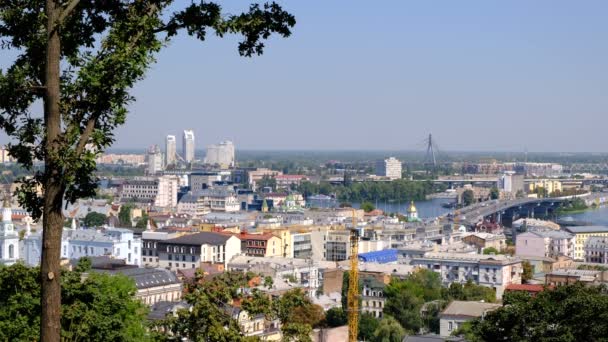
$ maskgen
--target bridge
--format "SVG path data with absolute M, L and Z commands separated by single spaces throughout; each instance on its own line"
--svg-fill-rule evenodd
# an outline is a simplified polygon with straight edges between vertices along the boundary
M 490 219 L 497 222 L 507 219 L 513 220 L 517 217 L 536 217 L 551 216 L 555 210 L 564 202 L 571 201 L 574 197 L 584 198 L 587 203 L 599 201 L 601 203 L 606 203 L 608 194 L 604 193 L 588 193 L 586 194 L 554 198 L 526 198 L 507 200 L 492 200 L 474 204 L 461 209 L 452 211 L 445 216 L 455 218 L 463 225 L 471 227 L 484 220 Z

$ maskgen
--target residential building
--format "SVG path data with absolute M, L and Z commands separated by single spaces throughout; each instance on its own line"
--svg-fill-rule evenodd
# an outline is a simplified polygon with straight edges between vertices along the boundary
M 248 256 L 269 257 L 278 256 L 278 257 L 282 256 L 281 239 L 277 236 L 270 233 L 254 234 L 250 234 L 246 232 L 242 232 L 237 235 L 241 241 L 241 251 L 244 255 Z
M 410 265 L 432 270 L 440 274 L 442 283 L 447 286 L 454 282 L 461 283 L 465 283 L 470 280 L 476 284 L 492 288 L 496 291 L 496 295 L 498 299 L 502 298 L 503 290 L 510 284 L 521 284 L 522 263 L 521 259 L 504 255 L 465 254 L 444 252 L 428 252 L 422 257 L 413 258 Z
M 0 264 L 7 265 L 12 265 L 20 259 L 20 255 L 19 236 L 12 221 L 12 210 L 9 198 L 11 197 L 7 195 L 4 199 L 2 211 L 2 222 L 0 222 Z
M 505 171 L 499 180 L 499 189 L 504 192 L 514 194 L 516 194 L 521 191 L 523 194 L 524 190 L 524 175 L 517 174 L 513 171 Z
M 590 263 L 595 263 L 608 264 L 608 237 L 602 236 L 592 236 L 587 239 L 584 248 L 585 262 Z
M 274 177 L 276 182 L 276 185 L 277 189 L 291 189 L 292 186 L 298 186 L 304 181 L 308 179 L 305 175 L 284 174 L 282 175 L 278 175 Z
M 574 234 L 574 250 L 574 259 L 581 261 L 585 259 L 585 251 L 584 247 L 589 237 L 593 236 L 597 236 L 608 237 L 608 226 L 572 226 L 563 228 L 570 233 Z
M 331 261 L 341 261 L 350 258 L 351 251 L 350 248 L 350 230 L 331 230 L 324 233 L 324 260 Z M 358 246 L 358 253 L 364 253 L 382 250 L 388 247 L 388 242 L 382 240 L 378 240 L 361 237 L 360 236 Z
M 146 267 L 159 267 L 159 257 L 158 242 L 166 240 L 175 238 L 181 235 L 175 232 L 163 231 L 158 231 L 152 230 L 148 223 L 148 228 L 142 232 L 142 265 Z
M 392 180 L 397 179 L 402 179 L 402 165 L 400 161 L 393 157 L 387 158 L 389 159 L 381 160 L 377 161 L 376 166 L 376 175 L 379 176 L 386 177 Z
M 271 170 L 266 168 L 259 168 L 257 169 L 248 171 L 248 182 L 250 186 L 253 190 L 257 190 L 257 183 L 263 179 L 265 177 L 273 178 L 277 176 L 278 175 L 282 175 L 282 172 L 280 171 Z
M 163 157 L 160 149 L 158 145 L 153 145 L 148 149 L 147 153 L 148 167 L 148 171 L 147 169 L 149 175 L 154 175 L 163 171 Z
M 310 232 L 291 232 L 290 237 L 291 242 L 289 245 L 291 246 L 290 250 L 291 252 L 290 256 L 293 258 L 297 258 L 304 259 L 312 258 L 313 254 L 312 237 Z
M 179 185 L 179 179 L 177 176 L 167 175 L 154 178 L 143 178 L 124 181 L 120 187 L 119 192 L 121 200 L 124 201 L 135 200 L 133 201 L 148 203 L 158 207 L 175 207 L 177 204 L 177 193 Z
M 188 268 L 197 268 L 200 263 L 218 263 L 226 265 L 228 261 L 234 256 L 241 253 L 241 242 L 238 237 L 212 232 L 201 232 L 156 242 L 159 256 L 159 266 L 167 269 L 174 270 Z
M 198 198 L 198 204 L 199 208 L 207 208 L 212 211 L 223 212 L 238 212 L 240 209 L 240 203 L 235 192 L 224 188 L 211 188 L 202 190 L 195 193 Z
M 190 190 L 194 192 L 208 188 L 213 186 L 217 182 L 222 182 L 222 175 L 218 172 L 194 172 L 189 175 L 189 182 Z
M 556 257 L 560 255 L 564 255 L 574 259 L 575 255 L 575 250 L 574 235 L 566 231 L 556 230 L 533 230 L 516 235 L 516 255 L 526 256 L 549 257 Z
M 572 284 L 577 282 L 581 282 L 587 285 L 598 285 L 608 283 L 608 271 L 590 270 L 568 269 L 560 269 L 549 272 L 545 276 L 545 285 L 550 286 L 558 286 Z
M 386 299 L 383 293 L 385 287 L 384 283 L 379 281 L 374 277 L 367 276 L 363 276 L 360 281 L 362 285 L 361 298 L 361 312 L 370 314 L 376 318 L 382 318 Z
M 482 253 L 484 249 L 489 248 L 494 248 L 498 251 L 503 250 L 506 246 L 506 238 L 504 234 L 496 234 L 480 232 L 473 233 L 467 233 L 462 237 L 462 241 L 467 244 L 477 247 L 479 253 Z
M 545 179 L 541 180 L 535 181 L 529 184 L 528 185 L 528 192 L 532 193 L 539 188 L 543 188 L 548 196 L 557 192 L 562 192 L 562 184 L 559 180 Z
M 464 323 L 481 317 L 482 319 L 488 313 L 501 307 L 501 304 L 490 303 L 471 301 L 453 301 L 439 314 L 440 324 L 440 337 L 448 337 Z
M 239 307 L 226 305 L 223 308 L 225 312 L 229 314 L 239 325 L 242 332 L 245 336 L 256 337 L 263 341 L 282 341 L 281 324 L 279 318 L 271 319 L 267 319 L 265 315 L 263 314 L 252 315 L 245 310 Z
M 0 146 L 0 163 L 2 164 L 6 163 L 10 163 L 14 160 L 10 157 L 9 152 L 7 146 Z
M 175 165 L 177 160 L 176 149 L 176 137 L 173 135 L 168 135 L 166 136 L 165 145 L 166 165 Z
M 223 141 L 218 144 L 208 145 L 206 151 L 205 163 L 212 165 L 217 165 L 221 168 L 231 168 L 235 166 L 235 147 L 232 141 Z
M 148 306 L 152 306 L 160 302 L 177 302 L 181 301 L 183 288 L 181 283 L 173 272 L 165 269 L 147 267 L 143 268 L 127 265 L 121 260 L 117 260 L 105 257 L 92 258 L 92 270 L 96 272 L 108 273 L 113 275 L 120 274 L 132 279 L 137 289 L 135 297 Z
M 135 237 L 132 230 L 121 228 L 111 228 L 107 227 L 100 230 L 88 229 L 84 230 L 80 229 L 64 229 L 62 234 L 61 251 L 60 256 L 64 259 L 79 259 L 82 257 L 92 257 L 107 256 L 117 259 L 123 259 L 127 265 L 141 266 L 141 249 L 142 245 L 141 238 Z M 38 232 L 24 238 L 24 260 L 27 265 L 34 266 L 39 265 L 41 260 L 42 240 L 42 233 Z
M 195 158 L 195 138 L 193 130 L 183 130 L 182 153 L 182 157 L 186 163 L 191 163 Z

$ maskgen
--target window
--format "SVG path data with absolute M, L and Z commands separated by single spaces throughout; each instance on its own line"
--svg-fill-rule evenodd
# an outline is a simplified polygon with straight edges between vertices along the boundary
M 195 262 L 196 259 L 194 255 L 192 255 L 191 258 L 192 262 Z
M 172 254 L 168 254 L 168 260 L 172 260 Z
M 131 262 L 131 253 L 128 253 L 128 261 Z
M 452 331 L 453 329 L 453 322 L 448 322 L 448 331 Z
M 8 251 L 9 255 L 9 259 L 13 259 L 14 257 L 14 245 L 12 244 L 10 245 L 9 246 Z
M 172 267 L 172 263 L 170 261 L 168 264 L 169 267 Z
M 128 240 L 128 249 L 131 249 L 131 240 Z
M 90 254 L 93 255 L 94 255 L 94 247 L 90 247 L 89 250 L 90 248 Z

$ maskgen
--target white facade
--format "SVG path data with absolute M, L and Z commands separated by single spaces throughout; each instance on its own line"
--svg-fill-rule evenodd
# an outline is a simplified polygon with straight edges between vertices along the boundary
M 175 207 L 177 204 L 177 194 L 179 186 L 179 178 L 175 176 L 166 175 L 158 178 L 158 191 L 155 200 L 154 205 L 160 207 Z
M 402 179 L 402 165 L 400 161 L 393 157 L 383 160 L 378 161 L 376 165 L 376 175 L 386 177 L 390 179 Z
M 12 265 L 20 258 L 19 237 L 12 222 L 12 210 L 8 199 L 5 199 L 2 212 L 2 221 L 0 224 L 0 264 L 8 265 Z
M 163 157 L 159 147 L 155 145 L 149 148 L 147 156 L 148 158 L 148 174 L 153 175 L 162 171 L 163 169 Z
M 78 259 L 82 257 L 109 256 L 118 259 L 124 259 L 127 264 L 141 266 L 141 250 L 142 244 L 140 238 L 135 238 L 132 230 L 119 228 L 107 228 L 103 230 L 95 230 L 91 229 L 81 230 L 64 229 L 62 236 L 61 249 L 61 258 L 72 259 Z M 42 236 L 41 232 L 33 235 L 27 236 L 24 240 L 24 260 L 27 265 L 34 266 L 39 265 L 41 257 Z
M 234 145 L 232 141 L 223 141 L 218 144 L 215 144 L 207 146 L 206 153 L 205 162 L 206 164 L 217 165 L 224 168 L 233 167 L 235 166 L 235 149 Z
M 228 236 L 217 233 L 205 232 L 201 232 L 182 236 L 177 238 L 162 241 L 158 241 L 157 246 L 159 267 L 166 268 L 171 270 L 186 269 L 194 269 L 199 267 L 201 262 L 206 263 L 218 263 L 222 264 L 226 267 L 228 262 L 232 257 L 241 253 L 241 240 L 235 236 Z
M 179 177 L 171 175 L 166 175 L 156 178 L 145 178 L 126 181 L 126 182 L 122 184 L 120 191 L 120 198 L 126 200 L 132 200 L 149 202 L 158 207 L 175 207 L 177 204 L 177 194 L 179 186 Z
M 237 196 L 234 192 L 222 189 L 216 189 L 213 188 L 200 191 L 194 194 L 198 197 L 198 204 L 197 211 L 202 210 L 206 208 L 212 211 L 223 212 L 236 212 L 240 210 L 240 203 Z
M 167 135 L 165 142 L 166 165 L 172 165 L 176 163 L 176 137 L 173 135 Z
M 503 174 L 499 180 L 499 189 L 505 192 L 516 194 L 519 191 L 524 191 L 524 176 L 516 174 L 512 171 L 508 171 Z
M 194 134 L 192 130 L 184 130 L 183 135 L 182 150 L 183 158 L 185 162 L 191 162 L 194 160 L 195 154 L 195 139 Z

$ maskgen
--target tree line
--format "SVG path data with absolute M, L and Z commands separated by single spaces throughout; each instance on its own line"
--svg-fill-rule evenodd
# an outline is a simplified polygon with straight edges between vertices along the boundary
M 370 181 L 362 182 L 353 182 L 343 185 L 333 185 L 328 182 L 313 183 L 311 182 L 302 182 L 296 189 L 306 197 L 319 194 L 332 196 L 341 201 L 354 202 L 373 201 L 406 202 L 412 200 L 425 200 L 426 196 L 442 189 L 429 181 L 394 180 L 389 182 L 374 182 Z

